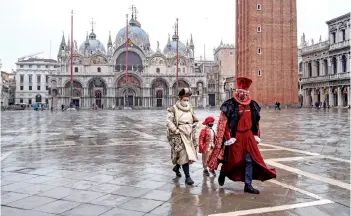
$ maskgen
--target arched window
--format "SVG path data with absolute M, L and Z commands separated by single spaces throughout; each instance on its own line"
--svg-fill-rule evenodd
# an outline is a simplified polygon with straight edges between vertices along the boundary
M 310 61 L 308 64 L 308 77 L 312 77 L 312 65 Z
M 316 66 L 317 76 L 320 76 L 320 62 L 318 61 L 316 61 Z
M 261 55 L 262 53 L 261 48 L 258 48 L 257 50 L 257 54 Z
M 160 73 L 160 68 L 156 68 L 156 72 L 159 73 Z
M 303 63 L 301 61 L 299 64 L 299 72 L 302 72 L 303 68 Z
M 328 61 L 326 58 L 324 61 L 324 75 L 327 75 L 328 73 Z
M 257 28 L 257 32 L 261 32 L 261 26 L 258 26 Z
M 342 72 L 346 72 L 347 68 L 347 59 L 345 55 L 343 55 L 342 58 Z
M 257 4 L 256 7 L 257 10 L 261 10 L 261 5 L 259 4 Z
M 78 72 L 78 67 L 75 67 L 74 71 L 77 72 Z
M 258 72 L 258 76 L 262 76 L 262 71 L 260 69 Z
M 99 66 L 97 69 L 97 72 L 101 72 L 101 68 Z
M 336 57 L 333 57 L 332 61 L 333 71 L 332 70 L 333 74 L 335 74 L 337 73 L 337 61 Z

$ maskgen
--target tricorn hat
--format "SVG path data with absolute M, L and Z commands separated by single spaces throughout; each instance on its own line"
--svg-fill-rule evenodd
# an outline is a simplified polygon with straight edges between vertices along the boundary
M 247 91 L 252 83 L 252 80 L 248 78 L 244 77 L 238 77 L 236 81 L 237 87 L 235 88 L 240 89 L 242 89 Z
M 192 94 L 191 89 L 189 88 L 184 88 L 182 89 L 181 89 L 178 95 L 180 98 L 186 97 L 190 97 Z

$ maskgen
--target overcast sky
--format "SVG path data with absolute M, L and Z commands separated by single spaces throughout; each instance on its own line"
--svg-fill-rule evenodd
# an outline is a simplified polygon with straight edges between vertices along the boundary
M 9 71 L 15 68 L 15 63 L 19 57 L 38 52 L 45 52 L 39 57 L 56 59 L 63 31 L 66 38 L 70 32 L 70 17 L 71 9 L 74 9 L 74 38 L 79 45 L 85 41 L 86 32 L 91 30 L 91 18 L 96 22 L 94 29 L 98 39 L 106 46 L 110 30 L 113 41 L 119 30 L 125 26 L 126 13 L 130 13 L 130 7 L 133 2 L 139 11 L 138 19 L 145 31 L 149 33 L 151 46 L 154 51 L 159 40 L 161 50 L 166 45 L 168 34 L 173 35 L 173 26 L 177 17 L 179 18 L 179 31 L 180 39 L 184 44 L 192 33 L 195 45 L 195 56 L 198 57 L 204 53 L 204 44 L 206 44 L 206 58 L 212 57 L 214 47 L 219 45 L 221 40 L 225 43 L 235 43 L 235 0 L 179 0 L 175 1 L 165 0 L 102 0 L 98 1 L 58 0 L 11 0 L 2 2 L 0 9 L 1 32 L 0 43 L 0 55 L 3 65 L 2 70 Z M 323 39 L 327 38 L 327 27 L 325 21 L 344 14 L 350 11 L 349 0 L 297 0 L 298 32 L 298 40 L 304 31 L 307 39 L 318 40 L 321 34 Z M 50 40 L 51 42 L 51 53 L 50 50 Z

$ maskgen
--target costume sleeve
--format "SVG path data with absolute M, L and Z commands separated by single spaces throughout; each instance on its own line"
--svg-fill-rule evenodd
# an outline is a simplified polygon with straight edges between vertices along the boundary
M 257 136 L 260 137 L 260 128 L 258 123 L 257 128 Z
M 230 139 L 231 137 L 229 128 L 227 123 L 227 119 L 223 112 L 221 112 L 218 122 L 217 127 L 217 137 L 216 148 L 221 148 L 223 140 L 224 139 L 225 141 Z
M 169 130 L 174 133 L 176 132 L 177 128 L 175 124 L 174 125 L 174 120 L 175 116 L 173 107 L 167 109 L 168 113 L 167 114 L 166 125 L 168 129 Z
M 207 128 L 205 128 L 201 130 L 199 138 L 199 153 L 203 153 L 204 151 L 203 152 L 205 145 L 206 129 Z

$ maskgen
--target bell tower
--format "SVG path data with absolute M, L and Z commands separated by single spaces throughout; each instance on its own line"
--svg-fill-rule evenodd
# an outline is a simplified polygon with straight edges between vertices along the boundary
M 298 104 L 298 71 L 297 48 L 297 27 L 296 0 L 286 0 L 282 1 L 272 0 L 236 0 L 236 77 L 244 76 L 253 80 L 250 90 L 250 94 L 252 98 L 262 104 L 273 104 L 277 101 L 283 104 Z

